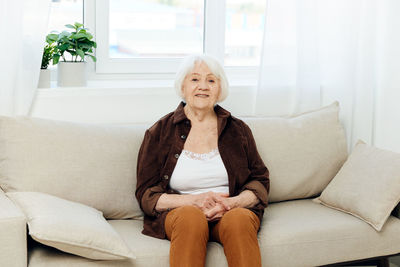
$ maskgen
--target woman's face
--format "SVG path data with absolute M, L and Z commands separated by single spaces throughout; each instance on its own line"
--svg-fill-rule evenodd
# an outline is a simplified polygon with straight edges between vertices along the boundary
M 193 69 L 185 78 L 182 85 L 182 90 L 184 98 L 186 102 L 190 107 L 198 109 L 213 109 L 219 97 L 221 89 L 220 84 L 220 80 L 211 72 L 206 64 L 202 62 L 198 62 L 200 63 L 196 63 Z

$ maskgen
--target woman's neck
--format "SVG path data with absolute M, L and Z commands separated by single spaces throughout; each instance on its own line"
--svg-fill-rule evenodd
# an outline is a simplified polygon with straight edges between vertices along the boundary
M 185 115 L 186 115 L 189 120 L 193 123 L 200 122 L 202 122 L 215 119 L 216 117 L 216 113 L 215 115 L 214 109 L 197 109 L 193 108 L 186 104 L 184 108 Z

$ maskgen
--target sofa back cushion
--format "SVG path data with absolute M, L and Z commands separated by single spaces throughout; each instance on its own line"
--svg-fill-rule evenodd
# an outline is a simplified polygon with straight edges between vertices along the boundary
M 109 219 L 119 219 L 137 217 L 143 215 L 135 198 L 137 156 L 145 131 L 150 125 L 131 124 L 126 126 L 94 125 L 21 117 L 12 118 L 0 116 L 0 186 L 5 192 L 22 191 L 34 191 L 46 193 L 93 207 L 103 212 L 104 216 Z M 270 172 L 271 185 L 269 198 L 270 202 L 312 197 L 320 193 L 336 174 L 347 158 L 347 152 L 345 134 L 338 117 L 339 107 L 337 102 L 326 107 L 289 118 L 243 118 L 252 130 L 260 154 Z
M 270 172 L 270 187 L 269 202 L 274 202 L 295 199 L 307 198 L 319 194 L 324 189 L 337 173 L 347 158 L 347 149 L 345 133 L 343 128 L 339 121 L 339 108 L 338 101 L 328 106 L 319 109 L 291 117 L 287 118 L 246 118 L 244 120 L 252 130 L 257 146 L 259 153 Z
M 34 191 L 46 193 L 93 207 L 103 212 L 104 216 L 109 219 L 117 219 L 130 218 L 143 215 L 135 198 L 137 154 L 147 125 L 132 125 L 128 127 L 91 125 L 22 117 L 0 117 L 0 185 L 5 192 L 21 191 Z

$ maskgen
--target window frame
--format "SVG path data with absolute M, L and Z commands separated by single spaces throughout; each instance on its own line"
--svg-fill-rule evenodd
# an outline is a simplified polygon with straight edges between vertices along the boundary
M 84 23 L 93 33 L 98 46 L 95 52 L 97 59 L 97 63 L 89 63 L 89 79 L 173 79 L 174 76 L 181 62 L 182 58 L 155 58 L 115 59 L 109 58 L 108 35 L 109 31 L 108 20 L 109 14 L 108 9 L 110 0 L 83 0 L 84 4 Z M 209 54 L 224 62 L 225 44 L 225 14 L 226 0 L 204 0 L 204 45 L 203 49 L 205 53 Z M 258 66 L 224 66 L 229 80 L 239 81 L 241 85 L 246 81 L 255 81 L 258 77 Z

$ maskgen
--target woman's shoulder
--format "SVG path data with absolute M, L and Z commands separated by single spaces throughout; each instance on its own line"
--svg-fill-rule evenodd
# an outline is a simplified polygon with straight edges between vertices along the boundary
M 173 118 L 174 112 L 170 112 L 159 119 L 151 126 L 147 129 L 148 132 L 153 135 L 158 135 L 162 132 L 166 130 L 166 128 L 170 128 L 173 122 Z
M 231 124 L 233 127 L 237 127 L 245 131 L 248 131 L 250 129 L 246 122 L 243 120 L 237 117 L 233 116 L 231 116 Z

